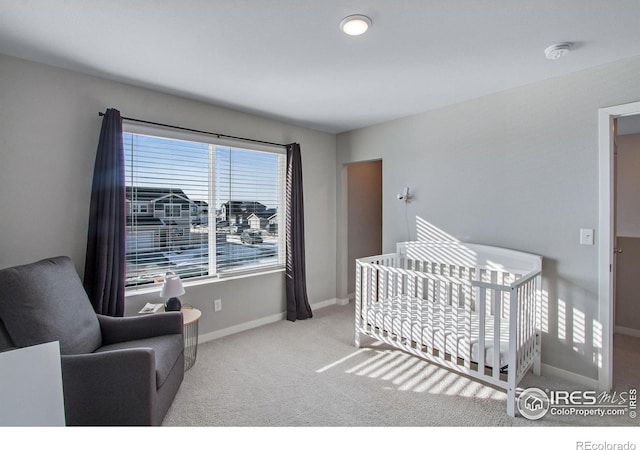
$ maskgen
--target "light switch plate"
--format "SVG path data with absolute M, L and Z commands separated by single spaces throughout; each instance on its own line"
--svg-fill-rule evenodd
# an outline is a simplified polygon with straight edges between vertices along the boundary
M 594 245 L 594 230 L 592 229 L 581 229 L 580 232 L 580 244 L 583 245 L 590 245 L 590 246 Z

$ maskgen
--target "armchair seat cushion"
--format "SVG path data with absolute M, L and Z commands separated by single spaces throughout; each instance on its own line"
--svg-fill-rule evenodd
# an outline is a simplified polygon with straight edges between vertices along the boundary
M 96 350 L 95 353 L 101 353 L 116 350 L 120 350 L 136 348 L 150 348 L 154 350 L 155 357 L 156 371 L 155 370 L 157 388 L 161 388 L 178 361 L 182 362 L 180 356 L 184 350 L 183 337 L 179 334 L 167 335 L 122 342 L 103 346 Z

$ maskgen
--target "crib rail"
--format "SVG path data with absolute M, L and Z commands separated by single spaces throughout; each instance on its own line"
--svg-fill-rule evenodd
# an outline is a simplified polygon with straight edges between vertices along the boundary
M 507 390 L 509 394 L 508 412 L 514 416 L 515 387 L 539 356 L 539 313 L 537 297 L 540 269 L 531 270 L 507 271 L 502 267 L 483 267 L 412 259 L 405 254 L 393 253 L 356 260 L 356 345 L 360 346 L 360 334 L 367 335 L 439 364 Z

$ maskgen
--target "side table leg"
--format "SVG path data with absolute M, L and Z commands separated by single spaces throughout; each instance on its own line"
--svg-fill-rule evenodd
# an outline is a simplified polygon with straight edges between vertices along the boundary
M 191 368 L 194 364 L 196 360 L 197 355 L 198 337 L 198 322 L 197 320 L 192 323 L 184 327 L 185 353 L 185 371 Z

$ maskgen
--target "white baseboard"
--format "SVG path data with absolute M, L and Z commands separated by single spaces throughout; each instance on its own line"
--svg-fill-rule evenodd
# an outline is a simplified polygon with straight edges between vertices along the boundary
M 243 323 L 219 330 L 200 335 L 198 338 L 199 342 L 202 343 L 210 341 L 230 335 L 245 331 L 265 325 L 286 319 L 286 313 L 280 313 Z
M 211 332 L 199 335 L 198 339 L 200 343 L 206 342 L 255 328 L 286 319 L 286 313 L 283 312 L 258 319 Z M 349 299 L 342 299 L 334 298 L 314 303 L 310 305 L 313 310 L 335 305 L 343 306 L 349 304 Z
M 638 329 L 631 328 L 618 326 L 615 326 L 614 333 L 619 334 L 626 335 L 634 337 L 640 337 L 640 330 Z
M 556 377 L 566 381 L 580 385 L 586 386 L 592 389 L 598 389 L 598 380 L 586 377 L 582 375 L 571 372 L 549 365 L 545 364 L 541 364 L 542 375 Z
M 339 304 L 340 299 L 334 298 L 330 299 L 328 299 L 323 301 L 310 304 L 312 310 L 327 307 L 332 305 Z

